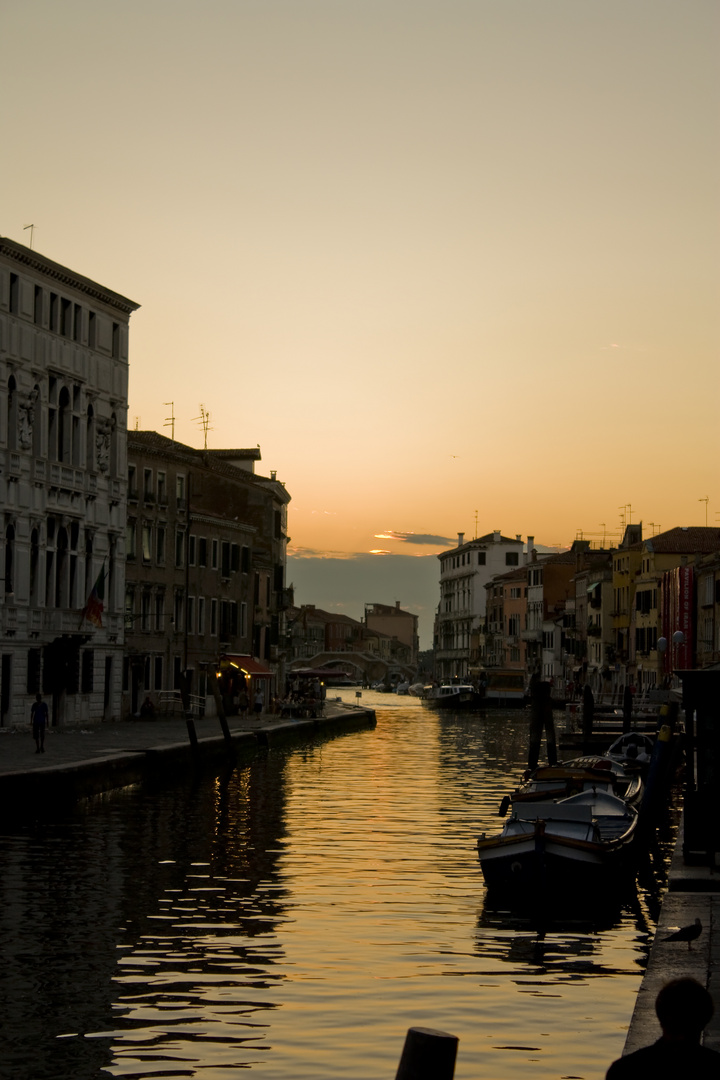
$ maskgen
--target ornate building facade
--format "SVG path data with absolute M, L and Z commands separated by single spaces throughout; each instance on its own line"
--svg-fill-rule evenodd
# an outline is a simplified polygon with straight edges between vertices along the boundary
M 36 692 L 46 695 L 53 725 L 119 717 L 122 672 L 126 502 L 126 450 L 129 318 L 139 305 L 11 240 L 0 238 L 0 565 L 4 570 L 0 594 L 0 725 L 26 722 Z M 85 617 L 86 602 L 96 584 L 98 593 L 92 621 Z

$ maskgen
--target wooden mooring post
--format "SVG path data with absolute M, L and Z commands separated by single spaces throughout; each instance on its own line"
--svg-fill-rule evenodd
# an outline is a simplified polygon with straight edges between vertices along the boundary
M 395 1080 L 453 1080 L 459 1038 L 442 1031 L 425 1028 L 415 1027 L 408 1030 Z

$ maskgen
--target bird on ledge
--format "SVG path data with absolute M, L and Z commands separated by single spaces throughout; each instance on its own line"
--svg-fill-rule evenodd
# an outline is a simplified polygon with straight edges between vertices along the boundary
M 696 940 L 702 934 L 702 922 L 698 916 L 693 923 L 680 928 L 675 932 L 662 939 L 664 941 L 680 941 L 687 942 L 689 951 L 692 947 L 692 941 Z

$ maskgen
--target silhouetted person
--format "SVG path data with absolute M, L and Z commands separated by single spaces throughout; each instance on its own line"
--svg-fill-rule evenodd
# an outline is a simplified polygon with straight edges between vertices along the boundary
M 720 1054 L 699 1044 L 702 1031 L 713 1015 L 714 1008 L 711 996 L 701 984 L 692 978 L 680 978 L 667 983 L 658 994 L 655 1005 L 663 1036 L 653 1044 L 620 1058 L 611 1065 L 606 1075 L 606 1080 L 671 1080 L 720 1080 Z
M 554 766 L 557 762 L 556 741 L 550 693 L 552 688 L 549 683 L 541 681 L 538 674 L 534 673 L 531 677 L 529 686 L 530 700 L 530 718 L 528 760 L 528 769 L 531 773 L 538 766 L 543 729 L 545 730 L 546 738 L 548 763 Z
M 44 742 L 46 729 L 48 721 L 48 710 L 47 705 L 42 699 L 42 695 L 37 692 L 35 701 L 31 707 L 31 720 L 33 737 L 36 743 L 36 753 L 44 752 Z

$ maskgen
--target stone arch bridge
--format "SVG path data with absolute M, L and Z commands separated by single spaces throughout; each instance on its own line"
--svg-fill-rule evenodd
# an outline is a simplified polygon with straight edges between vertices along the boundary
M 374 683 L 382 681 L 397 682 L 405 680 L 412 681 L 415 675 L 415 669 L 410 666 L 391 661 L 386 661 L 373 654 L 360 652 L 321 652 L 311 657 L 295 658 L 288 666 L 288 675 L 299 668 L 327 668 L 336 667 L 339 673 L 347 671 L 360 682 Z

